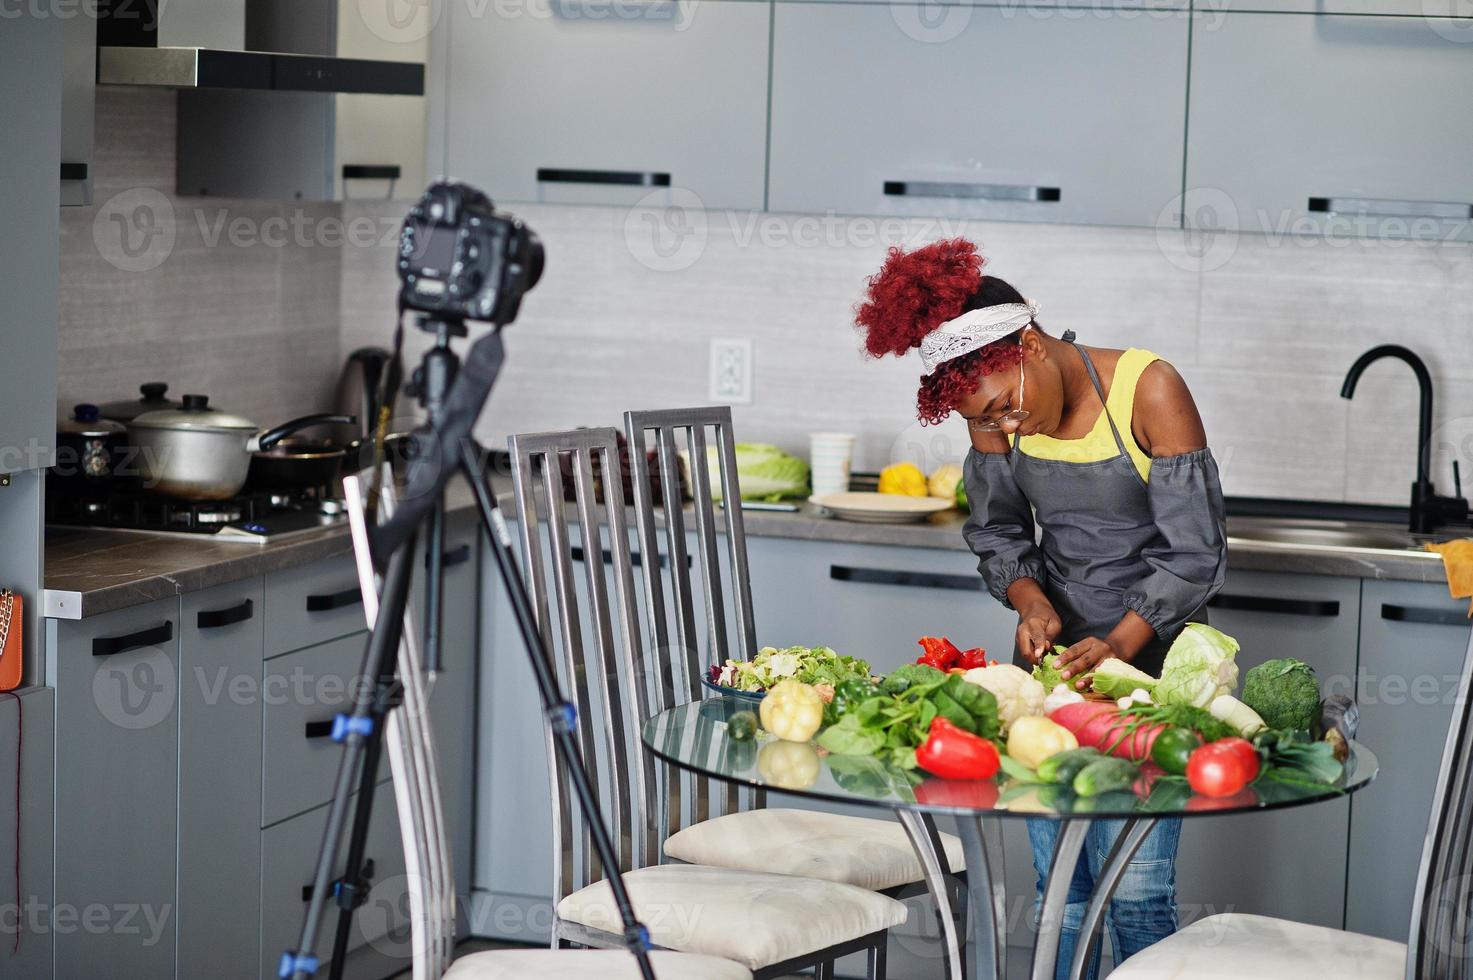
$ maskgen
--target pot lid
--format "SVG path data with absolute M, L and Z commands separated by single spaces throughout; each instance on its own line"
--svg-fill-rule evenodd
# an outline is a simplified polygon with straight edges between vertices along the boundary
M 102 417 L 98 406 L 88 403 L 75 405 L 72 417 L 58 424 L 58 433 L 76 435 L 86 437 L 99 438 L 125 433 L 125 427 L 117 422 Z
M 178 407 L 179 403 L 166 397 L 167 384 L 160 382 L 151 382 L 140 385 L 139 389 L 141 397 L 104 403 L 100 408 L 101 414 L 104 418 L 126 423 L 146 412 Z
M 259 430 L 255 423 L 240 416 L 230 414 L 208 407 L 207 396 L 185 394 L 181 407 L 147 412 L 140 415 L 129 424 L 133 427 L 146 429 L 246 433 Z

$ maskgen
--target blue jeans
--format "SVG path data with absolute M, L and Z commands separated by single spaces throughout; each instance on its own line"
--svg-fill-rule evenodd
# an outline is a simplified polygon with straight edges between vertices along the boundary
M 1124 873 L 1107 910 L 1105 921 L 1116 963 L 1174 933 L 1177 928 L 1177 908 L 1175 898 L 1175 860 L 1181 827 L 1180 819 L 1162 819 L 1148 835 Z M 1074 955 L 1086 907 L 1097 878 L 1125 821 L 1099 820 L 1092 822 L 1069 888 L 1055 976 L 1063 980 Z M 1027 823 L 1038 885 L 1035 913 L 1036 920 L 1059 828 L 1059 822 L 1032 818 Z M 1098 945 L 1085 976 L 1090 980 L 1098 976 L 1100 953 Z

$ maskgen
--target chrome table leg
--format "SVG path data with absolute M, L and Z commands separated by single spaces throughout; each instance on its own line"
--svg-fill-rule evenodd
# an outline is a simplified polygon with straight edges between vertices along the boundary
M 1100 930 L 1106 909 L 1128 865 L 1158 821 L 1154 818 L 1141 817 L 1127 820 L 1116 840 L 1097 880 L 1082 922 L 1073 960 L 1068 975 L 1071 980 L 1081 980 L 1094 950 L 1098 946 Z
M 1031 974 L 1032 980 L 1050 980 L 1054 978 L 1065 909 L 1074 872 L 1088 833 L 1090 821 L 1081 819 L 1064 819 L 1060 825 L 1040 910 Z
M 896 814 L 908 836 L 922 867 L 924 878 L 935 906 L 944 948 L 947 980 L 963 980 L 962 963 L 962 948 L 964 937 L 959 936 L 951 901 L 951 883 L 946 872 L 944 853 L 935 832 L 934 824 L 919 812 L 897 808 Z
M 973 955 L 968 976 L 974 980 L 1004 980 L 1006 973 L 1006 904 L 999 828 L 994 820 L 979 816 L 958 818 L 958 824 L 966 862 L 968 905 L 972 916 L 971 937 L 973 944 Z

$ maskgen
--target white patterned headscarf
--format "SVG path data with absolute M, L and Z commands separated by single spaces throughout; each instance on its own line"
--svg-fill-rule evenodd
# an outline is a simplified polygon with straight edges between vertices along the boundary
M 1000 304 L 967 311 L 956 317 L 943 323 L 923 338 L 919 348 L 925 375 L 933 374 L 940 364 L 979 349 L 1029 325 L 1038 312 L 1039 306 L 1030 299 L 1021 304 Z

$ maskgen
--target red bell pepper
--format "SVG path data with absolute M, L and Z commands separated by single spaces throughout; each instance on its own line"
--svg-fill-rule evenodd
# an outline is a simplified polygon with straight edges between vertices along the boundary
M 980 647 L 962 651 L 957 666 L 965 670 L 986 667 L 996 662 L 987 660 L 985 649 Z
M 978 780 L 954 780 L 929 777 L 914 788 L 915 798 L 920 803 L 941 806 L 960 807 L 987 810 L 995 807 L 1000 795 L 1000 788 L 996 779 Z
M 944 671 L 956 666 L 962 655 L 960 650 L 944 637 L 922 637 L 918 642 L 923 648 L 923 654 L 917 659 L 917 663 L 928 665 Z
M 931 723 L 927 738 L 916 751 L 916 761 L 921 768 L 934 775 L 949 779 L 984 780 L 994 778 L 1000 767 L 999 753 L 993 742 L 959 728 L 943 717 L 937 716 Z

